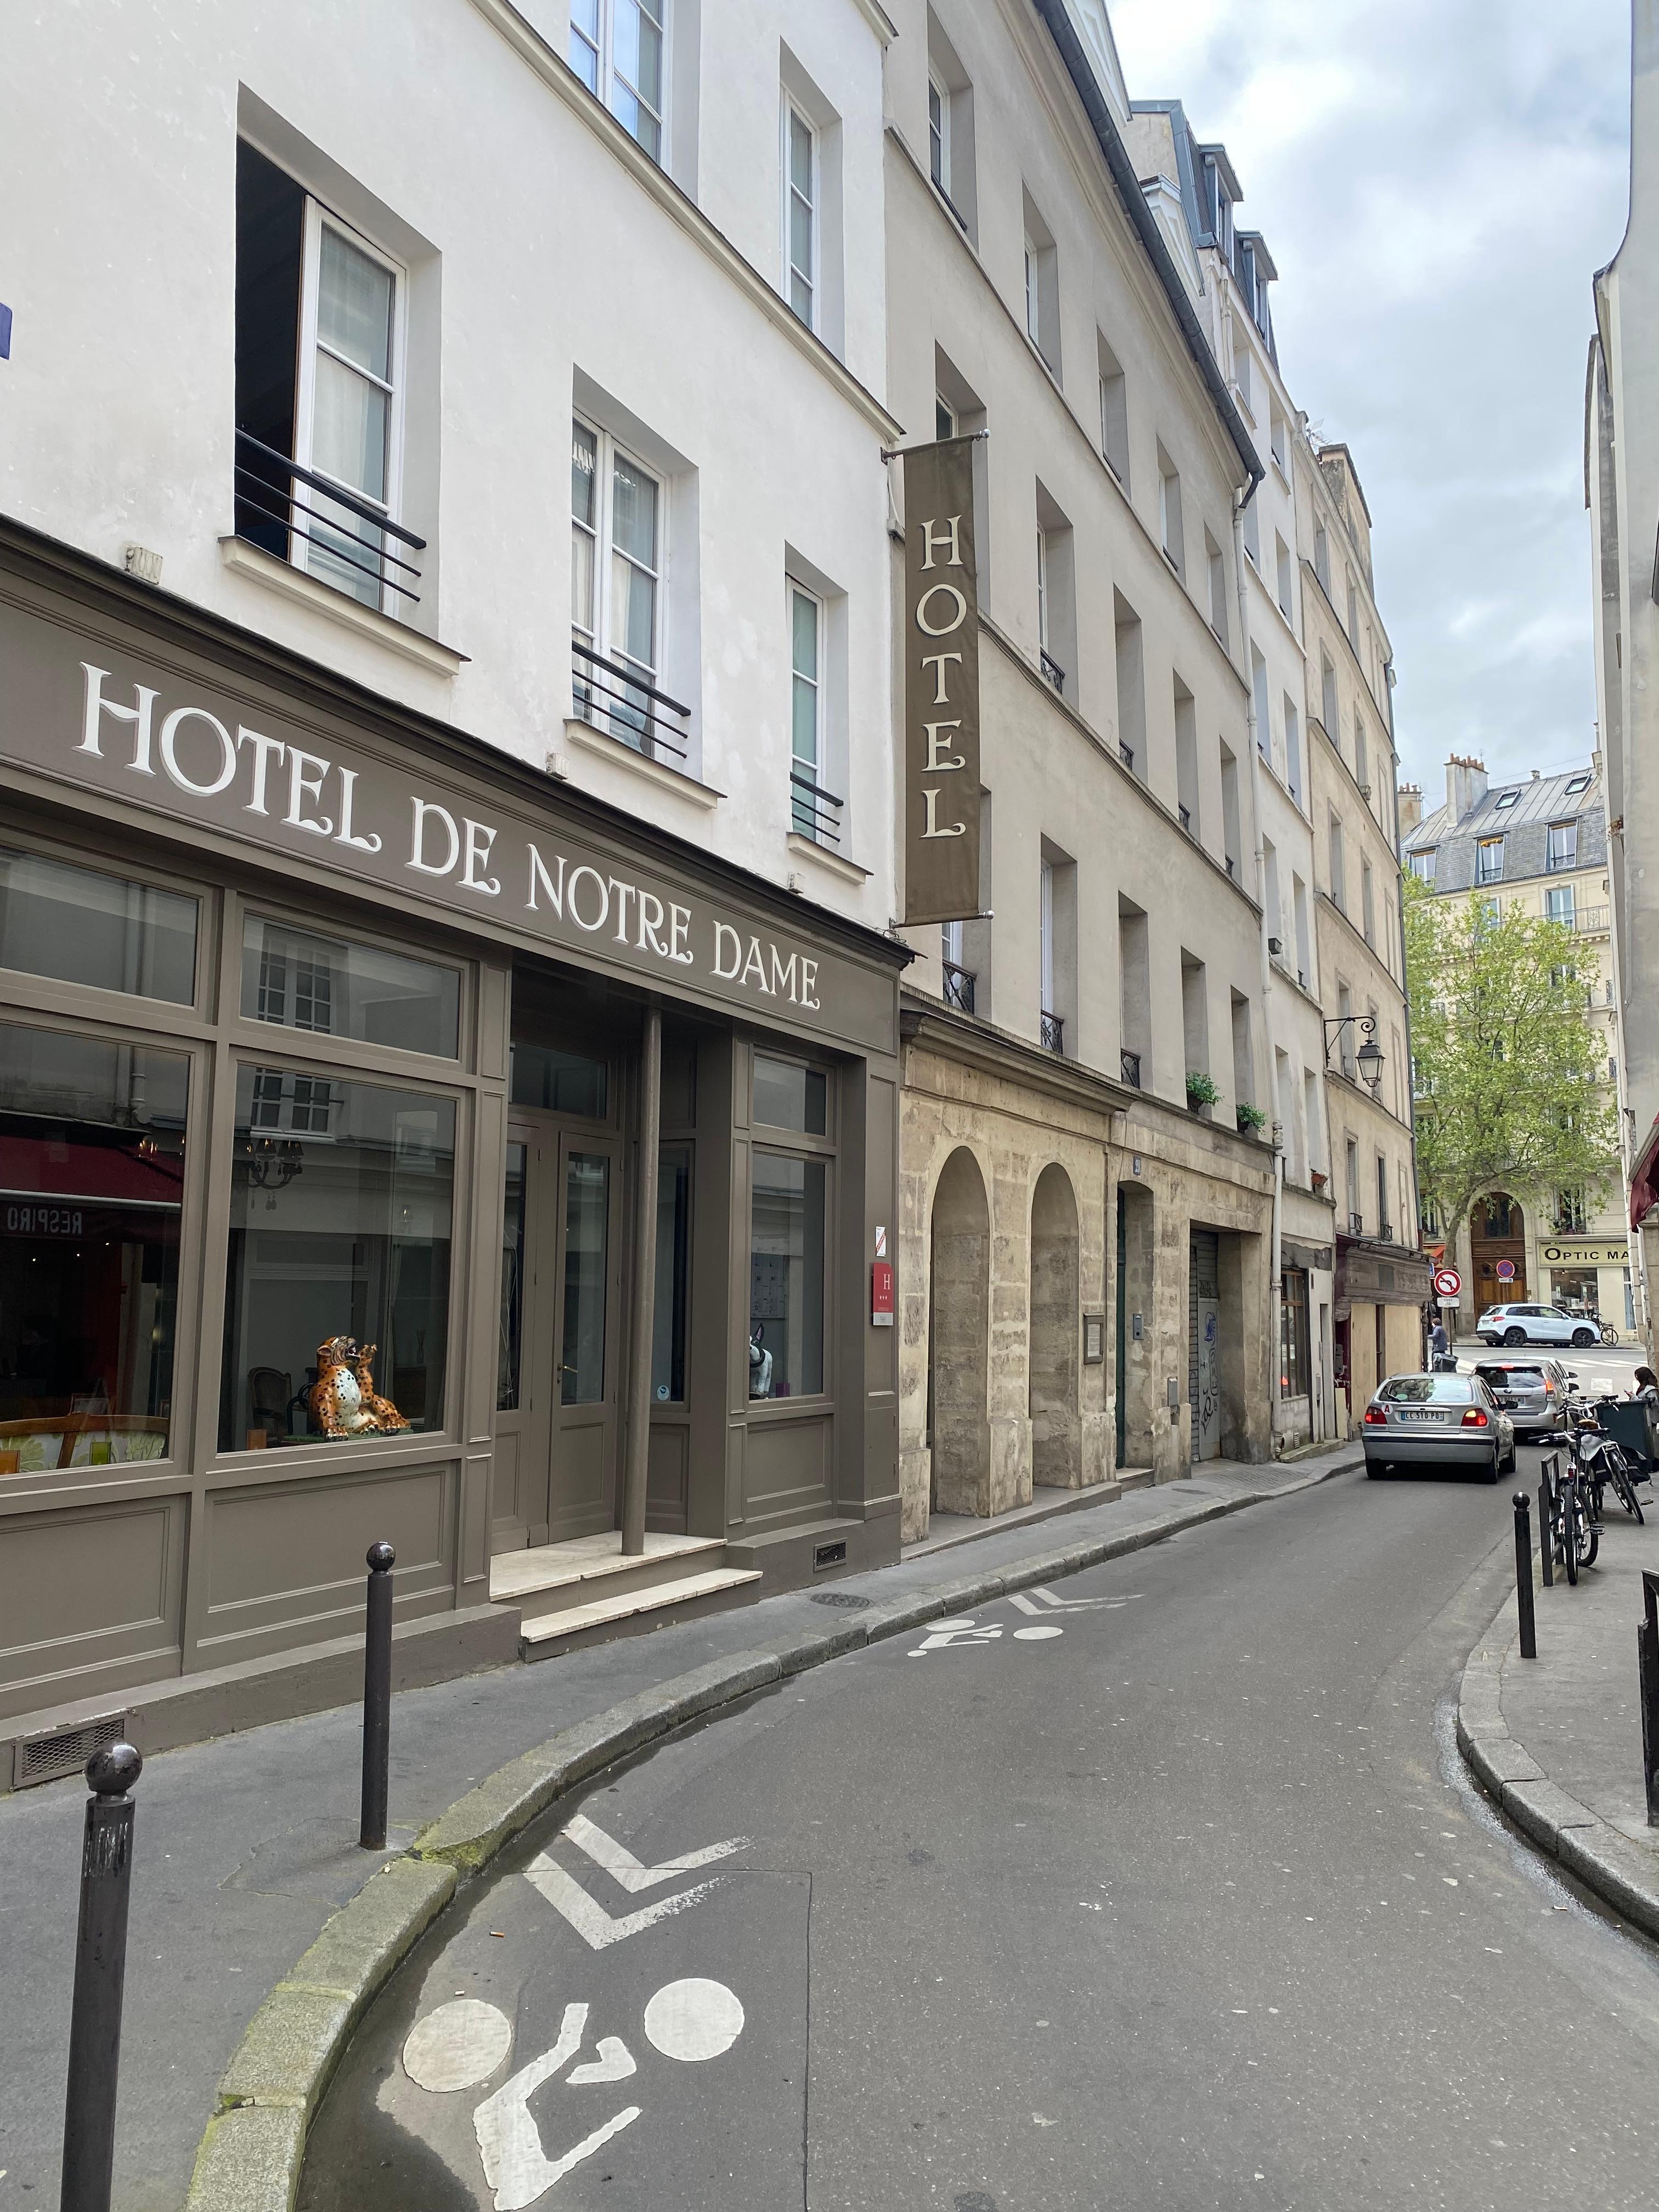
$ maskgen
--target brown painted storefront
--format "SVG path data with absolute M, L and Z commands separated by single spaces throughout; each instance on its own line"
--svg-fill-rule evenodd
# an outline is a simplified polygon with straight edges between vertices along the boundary
M 647 1525 L 726 1540 L 777 1584 L 807 1577 L 828 1535 L 854 1566 L 897 1548 L 896 1333 L 871 1324 L 869 1259 L 896 1210 L 898 945 L 783 895 L 444 726 L 422 720 L 252 637 L 8 525 L 0 533 L 0 1740 L 46 1708 L 111 1711 L 138 1685 L 275 1665 L 268 1709 L 282 1710 L 281 1663 L 356 1630 L 368 1543 L 395 1544 L 398 1622 L 461 1650 L 469 1623 L 489 1643 L 492 1554 L 618 1525 L 631 1384 L 649 1407 Z M 647 1328 L 629 1317 L 644 1038 L 650 1008 L 661 1018 L 654 1306 Z M 340 1336 L 374 1356 L 345 1386 L 337 1439 L 309 1394 L 325 1342 Z

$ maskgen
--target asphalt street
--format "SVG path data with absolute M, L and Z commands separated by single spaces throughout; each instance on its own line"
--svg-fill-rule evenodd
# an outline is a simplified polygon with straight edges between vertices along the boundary
M 301 2212 L 442 2212 L 465 2206 L 618 2212 L 855 2212 L 1382 2208 L 1649 2207 L 1654 2197 L 1659 1957 L 1571 1894 L 1473 1795 L 1449 1738 L 1449 1698 L 1512 1571 L 1508 1496 L 1513 1486 L 1350 1474 L 1074 1577 L 835 1662 L 615 1775 L 535 1834 L 397 1976 L 349 2053 L 313 2133 Z

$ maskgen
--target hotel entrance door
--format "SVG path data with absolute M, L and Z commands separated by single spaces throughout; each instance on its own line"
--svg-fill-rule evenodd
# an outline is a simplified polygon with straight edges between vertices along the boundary
M 619 1425 L 622 1154 L 617 1139 L 538 1114 L 513 1120 L 508 1133 L 492 1551 L 605 1533 L 617 1526 Z

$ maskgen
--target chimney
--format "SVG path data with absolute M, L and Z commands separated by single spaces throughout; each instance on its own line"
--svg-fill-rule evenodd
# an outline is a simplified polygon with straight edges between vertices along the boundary
M 1450 819 L 1454 823 L 1466 817 L 1486 794 L 1488 785 L 1485 763 L 1474 757 L 1450 756 L 1446 769 L 1447 807 Z
M 1407 835 L 1420 824 L 1424 811 L 1421 788 L 1414 783 L 1405 783 L 1397 787 L 1399 830 L 1401 836 Z

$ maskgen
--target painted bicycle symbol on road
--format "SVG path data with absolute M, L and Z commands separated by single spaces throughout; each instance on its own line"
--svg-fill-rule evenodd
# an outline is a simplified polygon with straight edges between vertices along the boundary
M 525 2212 L 572 2172 L 641 2118 L 644 2106 L 630 2100 L 568 2148 L 550 2155 L 530 2100 L 544 2084 L 563 2072 L 566 2087 L 629 2081 L 639 2073 L 639 2061 L 620 2034 L 599 2035 L 593 2058 L 573 2066 L 586 2039 L 591 2008 L 585 2001 L 565 2004 L 554 2045 L 519 2069 L 474 2108 L 471 2124 L 496 2212 Z M 514 2031 L 506 2014 L 486 2000 L 462 1997 L 442 2003 L 416 2022 L 402 2046 L 403 2071 L 416 2087 L 437 2095 L 476 2089 L 497 2071 L 511 2053 Z M 735 1993 L 723 1983 L 689 1977 L 659 1987 L 645 2006 L 642 2026 L 645 2040 L 660 2057 L 681 2063 L 708 2063 L 730 2051 L 744 2031 L 744 2010 Z

